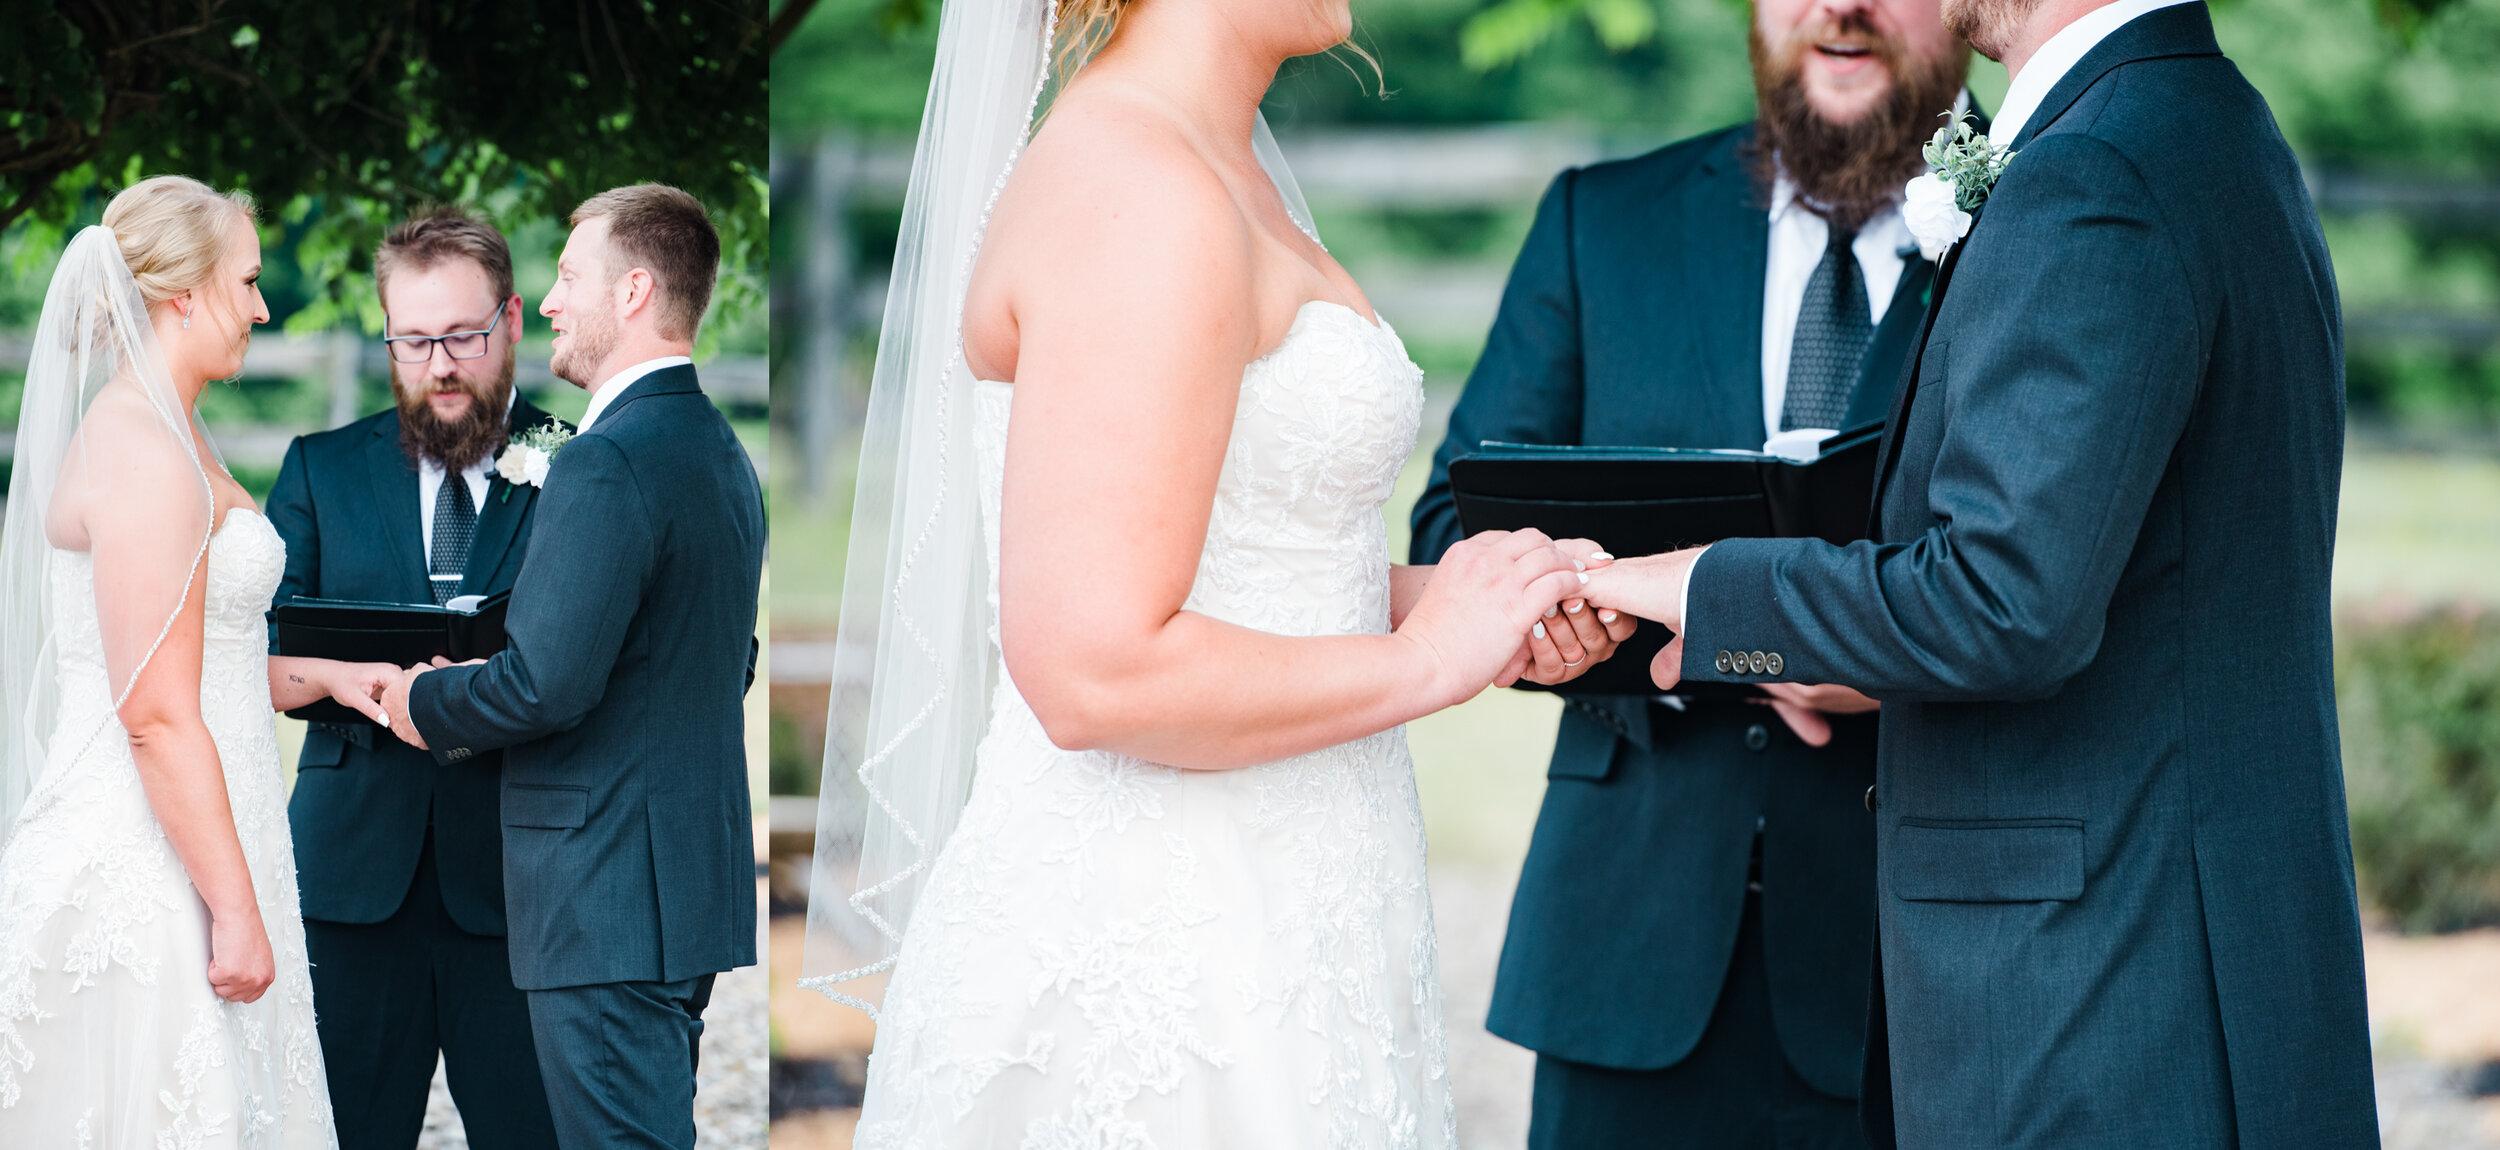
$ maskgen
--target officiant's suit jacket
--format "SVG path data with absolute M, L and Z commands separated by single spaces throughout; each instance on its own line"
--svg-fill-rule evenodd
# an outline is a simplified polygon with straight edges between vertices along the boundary
M 759 485 L 747 454 L 686 365 L 637 379 L 558 453 L 546 478 L 528 560 L 521 568 L 507 616 L 508 649 L 483 663 L 429 672 L 416 678 L 409 710 L 437 762 L 457 763 L 504 748 L 502 807 L 514 984 L 527 991 L 623 982 L 673 982 L 754 963 L 755 882 L 742 701 L 751 680 L 765 529 Z
M 1838 716 L 1836 746 L 1820 751 L 1795 741 L 1766 708 L 1720 701 L 1677 713 L 1645 696 L 1573 698 L 1563 713 L 1544 800 L 1514 899 L 1487 1026 L 1495 1033 L 1549 1056 L 1618 1069 L 1657 1069 L 1681 1062 L 1702 1038 L 1729 970 L 1745 902 L 1751 844 L 1761 828 L 1763 953 L 1780 1049 L 1809 1085 L 1845 1099 L 1858 1093 L 1873 931 L 1872 826 L 1862 798 L 1873 781 L 1873 717 Z M 1761 329 L 1769 228 L 1767 201 L 1748 174 L 1744 152 L 1754 129 L 1744 124 L 1638 157 L 1563 173 L 1546 194 L 1413 516 L 1412 560 L 1431 564 L 1462 536 L 1447 482 L 1449 462 L 1484 441 L 1760 449 L 1764 441 Z M 1933 266 L 1911 255 L 1870 348 L 1846 423 L 1880 419 L 1919 321 Z
M 1876 815 L 1884 1042 L 1871 1051 L 1869 1110 L 1890 1106 L 1900 1145 L 1927 1148 L 2141 1146 L 2356 1147 L 2377 1145 L 2361 957 L 2331 676 L 2329 585 L 2344 420 L 2339 305 L 2327 251 L 2298 166 L 2261 99 L 2217 48 L 2204 4 L 2188 3 L 2135 18 L 2086 54 L 2039 106 L 1973 229 L 1940 268 L 1932 324 L 1899 392 L 1872 543 L 1731 540 L 1704 554 L 1692 577 L 1683 671 L 1690 680 L 1751 681 L 1718 668 L 1719 652 L 1778 652 L 1790 680 L 1849 684 L 1884 699 Z
M 426 755 L 371 725 L 315 725 L 306 734 L 289 809 L 304 917 L 346 924 L 380 923 L 400 908 L 410 889 L 430 821 L 443 904 L 457 926 L 475 935 L 505 935 L 499 755 L 436 766 Z M 389 410 L 336 429 L 300 437 L 290 447 L 268 500 L 268 516 L 286 543 L 286 569 L 274 602 L 297 596 L 413 603 L 433 603 L 423 548 L 417 470 L 401 446 L 398 412 Z M 538 504 L 538 488 L 511 485 L 491 474 L 460 594 L 491 594 L 511 589 L 522 565 Z M 514 428 L 534 427 L 554 417 L 517 397 L 508 422 Z

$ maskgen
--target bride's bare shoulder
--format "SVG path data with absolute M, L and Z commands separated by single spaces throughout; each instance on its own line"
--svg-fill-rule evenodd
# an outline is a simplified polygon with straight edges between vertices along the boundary
M 1221 178 L 1172 119 L 1115 89 L 1077 87 L 1061 100 L 1037 132 L 999 197 L 985 244 L 1008 256 L 1030 253 L 1048 258 L 1054 276 L 1064 275 L 1071 261 L 1123 265 L 1164 254 L 1177 257 L 1176 245 L 1194 251 L 1200 274 L 1220 269 L 1204 267 L 1203 257 L 1224 258 L 1209 246 L 1249 252 L 1247 226 Z

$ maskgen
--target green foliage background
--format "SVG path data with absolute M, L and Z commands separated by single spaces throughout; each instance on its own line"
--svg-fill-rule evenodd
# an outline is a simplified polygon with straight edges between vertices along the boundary
M 252 192 L 261 202 L 289 330 L 320 330 L 348 322 L 377 333 L 382 319 L 370 288 L 370 254 L 385 229 L 421 203 L 460 202 L 486 212 L 511 232 L 564 217 L 577 202 L 607 187 L 643 181 L 671 182 L 705 200 L 723 234 L 724 270 L 707 345 L 740 333 L 760 351 L 761 309 L 768 238 L 765 19 L 761 4 L 632 0 L 588 6 L 568 0 L 456 0 L 396 6 L 341 0 L 17 0 L 0 43 L 0 210 L 10 279 L 41 285 L 69 230 L 94 221 L 110 194 L 145 176 L 169 171 Z M 0 304 L 0 325 L 25 309 L 22 289 Z

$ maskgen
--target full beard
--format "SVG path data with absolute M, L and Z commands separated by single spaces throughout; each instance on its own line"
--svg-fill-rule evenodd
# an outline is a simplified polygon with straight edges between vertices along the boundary
M 1835 226 L 1853 232 L 1897 200 L 1905 183 L 1926 170 L 1920 150 L 1958 98 L 1967 78 L 1968 54 L 1956 50 L 1934 59 L 1914 59 L 1900 42 L 1875 32 L 1862 12 L 1853 12 L 1834 24 L 1801 29 L 1776 51 L 1762 39 L 1758 27 L 1748 33 L 1760 117 L 1748 161 L 1765 199 L 1778 176 L 1786 175 L 1804 204 Z M 1816 42 L 1844 32 L 1855 32 L 1893 80 L 1883 98 L 1851 122 L 1834 123 L 1813 107 L 1803 83 L 1802 61 Z M 1963 0 L 1978 3 L 2019 3 L 2023 0 Z
M 450 472 L 460 472 L 490 456 L 505 440 L 507 415 L 515 374 L 515 354 L 508 348 L 495 380 L 484 386 L 459 385 L 472 399 L 464 416 L 447 422 L 436 416 L 428 399 L 441 388 L 429 381 L 413 384 L 403 383 L 395 388 L 401 446 L 411 459 L 432 458 Z
M 567 332 L 565 345 L 551 357 L 550 374 L 587 390 L 594 382 L 592 375 L 608 358 L 618 342 L 618 329 L 613 316 L 584 312 L 577 314 L 572 328 Z

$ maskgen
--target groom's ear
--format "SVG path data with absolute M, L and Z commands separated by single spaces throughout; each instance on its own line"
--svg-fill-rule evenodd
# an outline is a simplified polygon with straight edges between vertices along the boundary
M 640 317 L 645 322 L 657 322 L 656 299 L 658 288 L 656 279 L 649 269 L 635 265 L 616 277 L 614 290 L 619 320 L 631 322 Z

